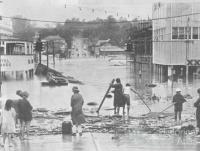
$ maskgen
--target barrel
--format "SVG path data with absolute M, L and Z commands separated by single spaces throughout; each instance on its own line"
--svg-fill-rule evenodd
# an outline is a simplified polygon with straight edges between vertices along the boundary
M 72 126 L 71 121 L 63 121 L 62 124 L 62 134 L 72 134 Z

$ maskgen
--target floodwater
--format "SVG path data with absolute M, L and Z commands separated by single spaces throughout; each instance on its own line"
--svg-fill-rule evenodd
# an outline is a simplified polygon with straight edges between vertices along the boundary
M 78 59 L 62 60 L 57 60 L 54 67 L 51 60 L 49 66 L 61 72 L 67 76 L 72 76 L 77 79 L 83 82 L 85 85 L 77 85 L 81 91 L 79 92 L 83 95 L 85 102 L 84 108 L 90 107 L 86 105 L 89 102 L 95 102 L 100 103 L 112 79 L 119 77 L 124 85 L 128 82 L 132 84 L 133 79 L 130 79 L 132 73 L 128 72 L 129 67 L 123 66 L 114 66 L 109 62 L 109 58 L 76 58 Z M 70 107 L 70 100 L 72 93 L 72 88 L 75 84 L 69 84 L 68 86 L 52 87 L 41 87 L 41 81 L 45 81 L 45 79 L 40 77 L 35 76 L 33 79 L 25 80 L 19 80 L 3 81 L 2 88 L 2 97 L 5 98 L 17 99 L 18 98 L 15 93 L 19 89 L 28 91 L 30 94 L 29 100 L 34 107 L 35 108 L 39 107 L 51 109 L 68 108 Z M 141 78 L 138 78 L 134 86 L 139 87 L 138 91 L 145 97 L 145 93 L 151 96 L 154 94 L 160 98 L 160 101 L 155 103 L 150 102 L 149 105 L 152 111 L 156 111 L 158 112 L 168 106 L 171 102 L 172 90 L 175 94 L 176 87 L 182 88 L 183 94 L 189 94 L 194 98 L 189 100 L 185 105 L 185 110 L 192 114 L 196 111 L 193 107 L 193 103 L 197 98 L 196 89 L 200 87 L 200 79 L 195 79 L 188 84 L 187 88 L 182 79 L 173 82 L 173 90 L 171 85 L 171 81 L 160 83 L 154 78 L 151 80 L 158 86 L 151 88 L 145 87 L 145 84 L 150 82 L 148 80 L 150 75 L 148 72 L 144 73 Z M 137 95 L 132 93 L 131 100 L 131 114 L 135 114 L 134 115 L 147 113 L 149 111 L 144 105 L 140 99 L 138 99 Z M 113 98 L 109 98 L 111 99 L 106 99 L 101 111 L 101 113 L 112 114 L 107 112 L 103 109 L 108 109 L 113 107 Z M 167 110 L 172 112 L 172 109 Z
M 151 110 L 159 112 L 171 104 L 172 91 L 174 95 L 176 87 L 182 88 L 183 94 L 189 94 L 194 98 L 189 100 L 184 105 L 184 118 L 195 118 L 195 109 L 192 105 L 197 98 L 196 89 L 200 87 L 200 79 L 195 79 L 191 80 L 187 87 L 182 79 L 173 82 L 173 90 L 171 85 L 171 81 L 163 82 L 159 82 L 155 77 L 150 81 L 148 81 L 150 74 L 146 72 L 137 82 L 130 78 L 132 73 L 128 72 L 129 69 L 125 66 L 112 66 L 108 60 L 108 58 L 97 58 L 99 59 L 89 58 L 85 59 L 77 58 L 79 59 L 61 60 L 57 60 L 54 68 L 51 61 L 50 66 L 61 72 L 67 76 L 72 76 L 85 84 L 83 85 L 78 85 L 80 92 L 83 96 L 85 101 L 84 108 L 90 108 L 87 104 L 89 102 L 93 102 L 100 103 L 112 79 L 119 77 L 124 85 L 128 82 L 132 84 L 132 82 L 134 87 L 140 88 L 142 89 L 137 91 L 142 95 L 146 92 L 150 95 L 154 94 L 160 98 L 160 101 L 155 103 L 149 102 L 148 103 Z M 112 134 L 95 134 L 85 133 L 82 138 L 75 138 L 71 136 L 63 137 L 59 135 L 55 136 L 32 136 L 30 141 L 18 143 L 13 149 L 17 151 L 24 150 L 28 151 L 41 150 L 78 150 L 76 151 L 85 150 L 110 150 L 114 151 L 123 150 L 127 151 L 134 150 L 146 151 L 151 150 L 155 151 L 162 150 L 166 151 L 189 150 L 199 150 L 200 147 L 195 138 L 192 140 L 188 140 L 185 142 L 181 142 L 180 138 L 176 138 L 165 135 L 143 134 L 129 134 L 120 136 L 119 139 L 112 139 Z M 36 76 L 32 79 L 27 80 L 9 81 L 3 81 L 2 90 L 2 97 L 5 98 L 17 99 L 16 90 L 27 90 L 30 94 L 29 99 L 34 108 L 41 107 L 49 109 L 70 108 L 70 100 L 72 93 L 72 88 L 75 84 L 69 84 L 68 86 L 54 87 L 42 87 L 40 82 L 46 79 Z M 148 113 L 149 111 L 136 94 L 131 94 L 131 115 L 135 116 L 135 115 Z M 113 107 L 113 98 L 106 99 L 100 112 L 100 114 L 112 114 L 113 110 L 109 111 L 105 110 Z M 145 87 L 145 83 L 153 82 L 157 86 L 153 88 Z M 171 108 L 165 112 L 172 112 L 174 108 Z
M 199 151 L 200 146 L 198 142 L 197 143 L 193 140 L 181 141 L 180 138 L 174 137 L 170 137 L 166 135 L 160 135 L 160 136 L 152 134 L 132 134 L 120 136 L 118 139 L 112 139 L 114 135 L 110 134 L 90 133 L 84 133 L 82 137 L 77 136 L 63 135 L 58 135 L 36 136 L 30 136 L 30 140 L 20 141 L 17 137 L 13 141 L 13 147 L 8 148 L 6 144 L 4 149 L 0 147 L 0 150 L 9 151 L 53 151 L 51 150 L 60 151 L 108 151 L 106 150 L 113 151 L 151 151 L 161 151 L 159 150 L 166 151 Z

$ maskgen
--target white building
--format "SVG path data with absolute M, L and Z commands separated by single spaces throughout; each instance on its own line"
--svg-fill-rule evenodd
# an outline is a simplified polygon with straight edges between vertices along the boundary
M 175 70 L 175 74 L 182 74 L 182 70 L 184 73 L 188 73 L 186 66 L 189 66 L 189 73 L 195 72 L 195 71 L 200 65 L 200 14 L 196 14 L 200 12 L 200 3 L 155 3 L 153 6 L 153 47 L 153 63 L 155 66 L 155 70 L 160 73 L 164 73 L 168 72 L 168 75 L 171 75 L 173 69 Z
M 26 78 L 31 77 L 33 76 L 34 66 L 35 66 L 34 61 L 34 57 L 33 46 L 32 42 L 24 41 L 18 39 L 13 37 L 12 21 L 10 18 L 6 18 L 2 17 L 1 19 L 0 17 L 0 72 L 2 76 L 0 76 L 6 78 L 13 77 L 18 79 L 19 78 Z M 0 3 L 0 13 L 3 14 L 2 8 L 3 3 Z

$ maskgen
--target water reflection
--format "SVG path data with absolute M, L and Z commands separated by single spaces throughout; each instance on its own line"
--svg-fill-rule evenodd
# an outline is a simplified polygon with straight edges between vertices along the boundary
M 26 141 L 21 141 L 21 149 L 19 150 L 24 151 L 31 151 L 29 140 L 24 140 Z
M 66 143 L 70 142 L 71 144 L 72 140 L 72 137 L 74 136 L 68 135 L 62 135 L 62 139 L 63 143 Z

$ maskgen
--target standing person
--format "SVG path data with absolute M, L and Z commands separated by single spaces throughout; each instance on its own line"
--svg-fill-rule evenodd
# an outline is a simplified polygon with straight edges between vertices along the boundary
M 186 101 L 182 95 L 181 94 L 181 90 L 182 89 L 178 88 L 176 89 L 176 93 L 173 97 L 173 101 L 172 101 L 174 104 L 175 120 L 177 123 L 177 114 L 180 122 L 181 120 L 181 115 L 184 101 L 185 103 Z
M 5 144 L 6 138 L 8 138 L 8 142 L 9 146 L 11 146 L 10 141 L 11 143 L 11 136 L 14 132 L 15 134 L 15 114 L 16 116 L 14 108 L 12 106 L 12 102 L 13 104 L 12 100 L 8 99 L 5 104 L 5 106 L 3 110 L 2 111 L 1 119 L 2 123 L 1 129 L 1 133 L 3 137 L 3 147 Z
M 21 97 L 23 98 L 19 100 L 18 103 L 18 117 L 20 120 L 20 127 L 21 139 L 24 139 L 25 128 L 26 129 L 27 137 L 27 138 L 29 137 L 29 133 L 30 123 L 32 119 L 32 108 L 33 108 L 32 106 L 27 99 L 29 95 L 28 92 L 24 91 L 26 92 L 22 92 Z
M 111 85 L 112 88 L 113 86 L 114 90 L 114 104 L 113 102 L 114 108 L 114 114 L 117 114 L 115 113 L 119 114 L 120 108 L 121 107 L 123 107 L 123 115 L 125 112 L 124 113 L 125 103 L 123 93 L 123 87 L 121 83 L 121 81 L 118 77 L 116 80 L 116 83 Z
M 16 99 L 18 100 L 13 100 L 12 106 L 15 110 L 16 114 L 15 120 L 16 126 L 19 122 L 17 121 L 19 120 L 18 116 L 19 114 L 18 103 L 20 99 Z M 20 96 L 22 99 L 22 91 L 21 90 L 17 90 L 16 93 L 16 95 Z
M 127 115 L 129 119 L 129 117 L 130 103 L 130 85 L 131 84 L 127 83 L 124 89 L 125 105 L 126 103 L 127 107 Z
M 197 100 L 194 104 L 194 107 L 198 108 L 196 109 L 196 113 L 197 127 L 199 128 L 198 135 L 200 135 L 200 87 L 197 91 L 198 95 L 199 93 L 199 98 Z
M 82 128 L 81 124 L 85 122 L 85 118 L 82 110 L 82 105 L 83 107 L 84 102 L 83 98 L 81 94 L 79 94 L 79 90 L 77 86 L 74 86 L 72 89 L 73 93 L 74 93 L 71 98 L 71 104 L 72 110 L 71 115 L 73 127 L 72 128 L 72 135 L 76 136 L 76 132 L 78 132 L 81 137 L 82 135 Z

